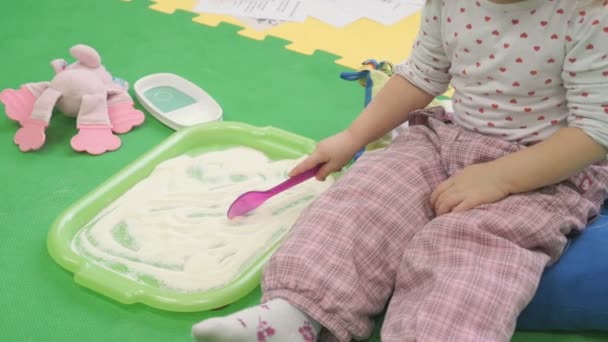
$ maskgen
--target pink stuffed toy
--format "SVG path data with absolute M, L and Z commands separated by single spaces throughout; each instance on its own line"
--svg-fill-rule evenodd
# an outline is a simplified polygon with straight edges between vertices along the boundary
M 122 80 L 114 79 L 101 63 L 101 58 L 95 49 L 85 45 L 76 45 L 70 49 L 70 53 L 78 61 L 69 65 L 62 58 L 50 62 L 57 75 L 49 82 L 29 83 L 22 86 L 19 90 L 7 89 L 0 93 L 0 102 L 4 103 L 9 118 L 20 123 L 21 127 L 15 134 L 14 141 L 22 151 L 39 150 L 46 140 L 45 132 L 55 106 L 63 113 L 71 117 L 77 117 L 78 134 L 72 138 L 71 145 L 74 150 L 87 152 L 94 155 L 116 150 L 120 147 L 121 141 L 114 133 L 125 133 L 144 122 L 144 113 L 133 108 L 133 101 L 128 92 L 128 84 Z

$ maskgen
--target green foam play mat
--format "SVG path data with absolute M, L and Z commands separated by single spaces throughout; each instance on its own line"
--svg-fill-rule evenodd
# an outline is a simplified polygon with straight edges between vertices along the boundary
M 285 50 L 283 41 L 271 38 L 260 41 L 239 37 L 232 26 L 207 27 L 184 19 L 187 13 L 168 15 L 148 10 L 149 1 L 8 0 L 3 2 L 0 14 L 0 89 L 17 88 L 23 83 L 49 80 L 54 73 L 48 63 L 55 58 L 69 58 L 69 47 L 79 43 L 91 45 L 99 51 L 104 65 L 115 75 L 132 83 L 151 73 L 169 72 L 184 76 L 204 89 L 221 104 L 226 121 L 238 121 L 259 127 L 272 126 L 316 140 L 344 128 L 363 106 L 363 88 L 340 79 L 339 74 L 345 70 L 333 62 L 334 57 L 324 54 L 307 56 Z M 125 305 L 80 286 L 74 282 L 73 275 L 54 262 L 47 251 L 47 237 L 52 223 L 64 210 L 172 134 L 171 130 L 147 114 L 144 125 L 121 137 L 123 146 L 117 151 L 94 157 L 73 151 L 69 141 L 76 132 L 74 120 L 56 114 L 47 130 L 47 142 L 40 151 L 21 153 L 12 140 L 18 125 L 5 118 L 3 106 L 0 112 L 0 265 L 3 275 L 0 281 L 0 340 L 4 342 L 39 341 L 55 342 L 94 341 L 191 341 L 190 330 L 193 323 L 208 317 L 225 314 L 256 304 L 261 296 L 258 288 L 234 304 L 219 310 L 189 313 L 179 313 L 157 310 L 141 304 Z M 559 334 L 518 332 L 513 341 L 595 342 L 608 340 L 605 334 Z M 372 341 L 380 341 L 376 334 Z

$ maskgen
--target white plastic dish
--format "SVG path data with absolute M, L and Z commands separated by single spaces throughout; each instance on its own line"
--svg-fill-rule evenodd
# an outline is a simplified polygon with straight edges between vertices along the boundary
M 147 111 L 163 123 L 175 130 L 179 130 L 185 128 L 208 122 L 222 121 L 223 117 L 223 112 L 220 106 L 209 94 L 199 87 L 191 82 L 177 75 L 169 73 L 158 73 L 143 77 L 134 83 L 134 88 L 137 98 Z

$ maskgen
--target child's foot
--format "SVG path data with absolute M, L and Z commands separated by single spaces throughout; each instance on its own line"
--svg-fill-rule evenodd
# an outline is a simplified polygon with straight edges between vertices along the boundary
M 192 333 L 196 341 L 201 342 L 249 342 L 253 341 L 262 342 L 281 342 L 285 341 L 294 342 L 315 342 L 321 325 L 283 299 L 275 299 L 261 305 L 237 312 L 225 317 L 209 319 L 196 324 L 192 329 Z

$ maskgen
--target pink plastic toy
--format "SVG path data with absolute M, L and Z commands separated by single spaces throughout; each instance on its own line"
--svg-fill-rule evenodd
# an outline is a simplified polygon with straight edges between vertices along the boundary
M 122 80 L 114 79 L 101 63 L 101 58 L 95 49 L 85 45 L 76 45 L 70 49 L 70 53 L 77 61 L 69 66 L 63 58 L 50 62 L 57 75 L 49 82 L 27 83 L 18 90 L 6 89 L 0 93 L 0 102 L 4 103 L 9 118 L 20 123 L 21 127 L 15 134 L 14 141 L 23 152 L 40 149 L 44 144 L 46 138 L 45 131 L 51 118 L 53 109 L 57 107 L 64 114 L 71 117 L 77 117 L 78 134 L 72 138 L 71 145 L 74 150 L 97 155 L 118 149 L 122 142 L 114 133 L 125 133 L 144 122 L 144 114 L 133 107 L 133 101 L 128 92 L 128 84 Z

